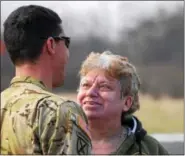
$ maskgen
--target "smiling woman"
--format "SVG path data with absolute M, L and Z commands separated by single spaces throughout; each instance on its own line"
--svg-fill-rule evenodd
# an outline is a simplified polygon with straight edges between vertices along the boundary
M 136 155 L 141 154 L 154 155 L 167 154 L 167 151 L 161 146 L 157 140 L 146 134 L 146 131 L 142 128 L 142 124 L 136 117 L 131 115 L 139 109 L 139 98 L 138 93 L 140 86 L 140 81 L 137 73 L 135 68 L 128 60 L 128 59 L 119 55 L 115 55 L 108 51 L 101 53 L 96 53 L 92 52 L 82 64 L 80 72 L 80 85 L 78 90 L 77 101 L 81 106 L 85 113 L 88 119 L 89 128 L 91 136 L 92 142 L 92 154 L 113 154 Z

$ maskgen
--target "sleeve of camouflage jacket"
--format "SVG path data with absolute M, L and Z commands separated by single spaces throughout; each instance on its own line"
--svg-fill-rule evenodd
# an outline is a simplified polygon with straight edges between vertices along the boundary
M 79 117 L 84 122 L 83 124 L 87 125 L 87 121 L 81 109 L 76 103 L 70 101 L 62 102 L 64 103 L 58 105 L 54 100 L 46 99 L 48 100 L 41 101 L 37 108 L 38 108 L 38 112 L 36 116 L 36 121 L 34 125 L 34 139 L 33 137 L 34 153 L 32 154 L 79 154 L 77 155 L 82 154 L 87 155 L 85 154 L 90 154 L 91 149 L 91 145 L 90 138 L 87 131 L 80 127 L 84 127 L 85 126 L 80 126 L 78 121 Z

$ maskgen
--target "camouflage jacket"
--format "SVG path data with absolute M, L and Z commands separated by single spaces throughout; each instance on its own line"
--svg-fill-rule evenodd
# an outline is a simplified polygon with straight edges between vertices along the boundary
M 86 129 L 87 125 L 87 120 L 85 115 L 80 107 L 75 103 L 71 101 L 62 99 L 61 97 L 51 93 L 47 90 L 43 83 L 33 78 L 29 77 L 16 77 L 12 79 L 9 89 L 8 88 L 1 93 L 1 144 L 0 148 L 1 154 L 76 154 L 80 155 L 81 154 L 85 155 L 90 153 L 92 145 L 91 144 L 88 130 Z

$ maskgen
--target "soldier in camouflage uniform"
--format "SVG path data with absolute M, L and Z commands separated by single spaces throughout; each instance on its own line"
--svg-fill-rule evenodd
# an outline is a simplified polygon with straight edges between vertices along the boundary
M 44 7 L 33 5 L 20 7 L 11 13 L 4 23 L 4 40 L 11 59 L 15 67 L 16 75 L 12 80 L 9 87 L 2 92 L 1 93 L 1 154 L 83 154 L 89 154 L 91 150 L 91 145 L 90 136 L 87 127 L 87 120 L 81 108 L 77 104 L 73 102 L 51 93 L 49 90 L 62 84 L 64 77 L 64 67 L 67 62 L 69 54 L 68 48 L 69 44 L 69 38 L 65 36 L 64 32 L 61 25 L 62 22 L 60 18 L 56 13 L 49 9 Z

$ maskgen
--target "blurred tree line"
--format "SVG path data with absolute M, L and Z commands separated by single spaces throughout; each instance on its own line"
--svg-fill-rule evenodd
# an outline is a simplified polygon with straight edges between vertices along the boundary
M 157 98 L 163 95 L 168 95 L 175 98 L 183 98 L 184 96 L 183 88 L 184 88 L 183 82 L 184 62 L 184 24 L 183 9 L 180 8 L 174 13 L 169 16 L 161 9 L 158 14 L 155 18 L 149 18 L 141 20 L 137 26 L 130 29 L 122 29 L 119 33 L 119 38 L 114 42 L 105 37 L 98 34 L 93 31 L 86 36 L 82 38 L 79 36 L 72 39 L 70 50 L 70 58 L 67 67 L 65 83 L 63 87 L 55 89 L 54 91 L 76 91 L 79 83 L 79 79 L 78 72 L 80 68 L 81 63 L 91 51 L 102 52 L 106 50 L 109 50 L 117 54 L 123 55 L 128 57 L 131 63 L 135 65 L 138 72 L 140 76 L 142 84 L 141 92 L 144 93 L 150 94 Z M 13 66 L 10 62 L 7 53 L 1 57 L 1 90 L 8 86 L 10 81 L 14 74 Z M 97 29 L 98 26 L 102 28 L 101 25 L 98 25 L 100 21 L 95 16 L 91 16 L 92 25 L 92 29 Z M 74 20 L 71 27 L 78 29 L 84 29 L 78 27 Z M 104 28 L 109 34 L 108 28 Z M 104 24 L 104 26 L 108 24 Z

